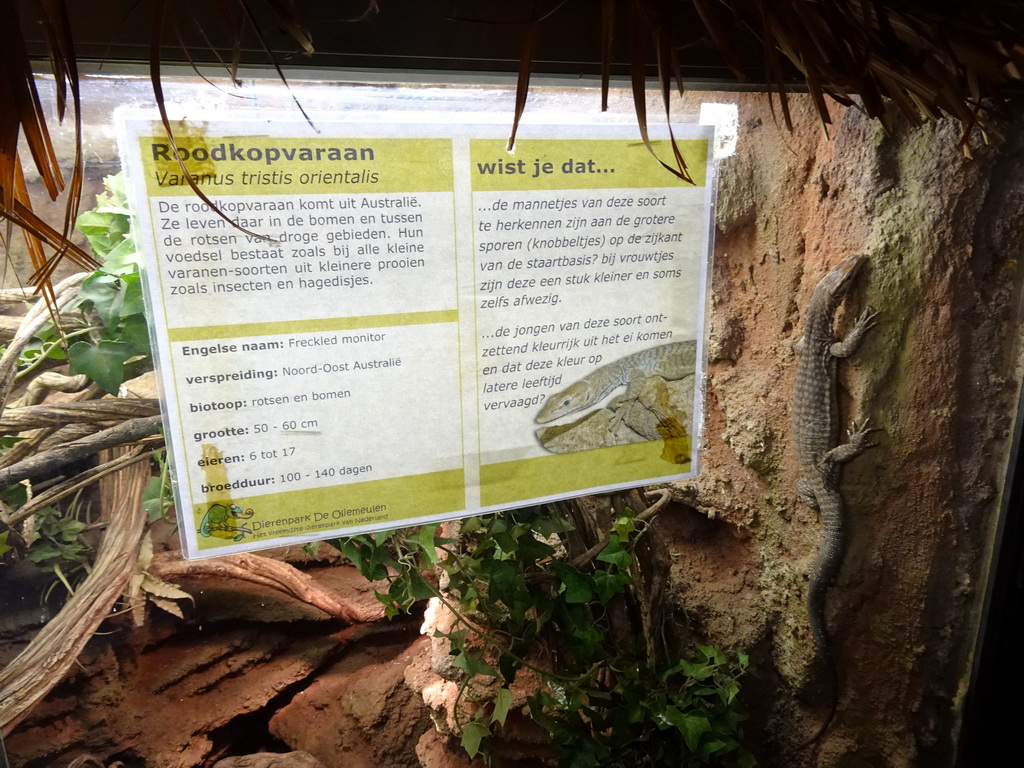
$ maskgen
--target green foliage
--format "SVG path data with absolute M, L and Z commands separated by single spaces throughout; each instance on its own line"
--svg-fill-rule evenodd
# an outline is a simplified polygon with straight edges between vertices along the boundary
M 79 291 L 81 306 L 97 315 L 102 326 L 90 341 L 78 341 L 68 348 L 71 374 L 86 374 L 109 393 L 116 393 L 124 379 L 125 363 L 132 358 L 150 355 L 149 333 L 144 311 L 143 287 L 139 268 L 141 259 L 132 236 L 130 214 L 125 193 L 123 176 L 119 174 L 104 179 L 106 193 L 97 196 L 97 207 L 79 216 L 75 226 L 87 236 L 97 258 L 103 262 L 103 266 L 84 281 Z
M 2 533 L 0 533 L 0 559 L 14 548 L 7 544 L 9 531 L 5 531 Z
M 611 766 L 666 765 L 689 767 L 716 765 L 748 767 L 756 765 L 753 757 L 740 743 L 743 716 L 736 704 L 740 677 L 745 673 L 749 660 L 742 654 L 732 662 L 720 650 L 707 646 L 698 646 L 696 662 L 682 660 L 665 670 L 652 672 L 636 664 L 614 667 L 615 683 L 608 691 L 576 693 L 558 685 L 536 693 L 529 698 L 530 715 L 547 730 L 563 758 L 562 765 L 577 768 L 588 766 Z
M 451 631 L 436 634 L 448 638 L 453 666 L 465 671 L 460 700 L 472 681 L 491 682 L 492 699 L 461 724 L 462 744 L 470 756 L 487 753 L 487 738 L 504 724 L 514 699 L 510 687 L 524 667 L 537 672 L 544 684 L 529 698 L 526 713 L 549 732 L 563 768 L 598 766 L 754 766 L 754 758 L 741 744 L 743 714 L 737 698 L 748 658 L 729 659 L 719 649 L 699 645 L 691 658 L 660 665 L 648 657 L 644 638 L 616 638 L 608 604 L 621 600 L 632 585 L 633 546 L 642 531 L 629 513 L 615 520 L 606 545 L 592 562 L 578 566 L 566 561 L 563 544 L 572 524 L 554 507 L 537 507 L 464 520 L 458 540 L 436 538 L 436 525 L 332 541 L 368 579 L 388 582 L 388 590 L 376 594 L 392 617 L 426 597 L 438 597 L 457 617 Z M 433 574 L 441 570 L 447 585 L 443 595 L 434 584 Z M 558 661 L 542 668 L 527 660 L 540 658 Z
M 0 437 L 0 457 L 24 438 L 14 435 L 4 435 Z
M 52 572 L 62 582 L 70 594 L 74 591 L 69 578 L 72 573 L 85 571 L 89 568 L 91 560 L 91 548 L 82 540 L 81 535 L 87 524 L 79 519 L 73 504 L 72 511 L 64 513 L 52 507 L 46 507 L 35 514 L 35 530 L 36 538 L 30 543 L 27 557 L 43 570 Z
M 125 376 L 125 363 L 135 358 L 150 356 L 149 330 L 144 311 L 143 289 L 139 271 L 141 259 L 131 233 L 131 222 L 122 174 L 104 178 L 106 192 L 97 196 L 97 207 L 78 216 L 75 226 L 87 236 L 97 259 L 104 265 L 82 282 L 78 297 L 67 309 L 79 307 L 99 324 L 62 335 L 51 325 L 47 325 L 25 348 L 19 360 L 19 377 L 25 376 L 46 360 L 68 360 L 72 375 L 85 374 L 108 392 L 116 394 Z
M 174 505 L 173 489 L 170 481 L 167 461 L 164 451 L 157 451 L 153 457 L 158 467 L 158 474 L 151 478 L 141 497 L 141 505 L 151 523 L 161 519 L 172 524 L 176 523 L 171 516 L 171 511 Z
M 86 236 L 97 259 L 104 263 L 104 271 L 113 275 L 137 273 L 142 260 L 133 238 L 131 228 L 131 212 L 128 206 L 123 173 L 104 178 L 105 193 L 96 196 L 97 206 L 92 210 L 82 213 L 76 221 L 76 228 Z
M 343 552 L 359 569 L 362 575 L 370 581 L 387 580 L 391 586 L 386 593 L 376 592 L 377 598 L 384 604 L 386 613 L 389 618 L 409 610 L 416 601 L 430 598 L 438 594 L 436 587 L 425 579 L 423 570 L 430 568 L 437 558 L 434 546 L 437 524 L 415 529 L 397 529 L 377 536 L 365 535 L 333 540 L 329 542 Z

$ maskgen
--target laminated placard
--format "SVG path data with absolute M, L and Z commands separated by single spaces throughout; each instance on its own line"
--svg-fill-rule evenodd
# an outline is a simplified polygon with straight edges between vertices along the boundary
M 123 156 L 134 196 L 158 373 L 184 549 L 189 557 L 202 557 L 416 524 L 691 476 L 696 471 L 701 409 L 703 315 L 713 196 L 712 127 L 687 125 L 674 132 L 692 182 L 668 173 L 628 126 L 524 126 L 512 152 L 506 151 L 507 126 L 464 120 L 432 123 L 395 115 L 389 119 L 301 122 L 224 114 L 175 124 L 176 149 L 152 117 L 127 112 L 119 117 Z M 663 137 L 652 142 L 660 156 L 672 159 L 672 145 Z M 194 195 L 186 173 L 217 208 Z

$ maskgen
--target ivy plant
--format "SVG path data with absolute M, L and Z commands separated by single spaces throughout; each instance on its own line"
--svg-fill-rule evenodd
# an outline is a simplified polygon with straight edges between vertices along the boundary
M 72 505 L 71 511 L 64 513 L 52 507 L 47 507 L 36 513 L 35 536 L 28 548 L 27 558 L 38 565 L 44 571 L 49 571 L 62 583 L 69 594 L 73 594 L 72 575 L 87 573 L 91 566 L 93 552 L 81 536 L 87 525 L 77 514 L 76 505 Z
M 105 193 L 97 195 L 97 207 L 78 216 L 76 227 L 88 238 L 94 254 L 103 266 L 84 281 L 79 292 L 81 307 L 95 313 L 101 325 L 92 339 L 75 341 L 68 349 L 71 374 L 85 374 L 108 392 L 116 394 L 125 376 L 125 363 L 136 356 L 150 356 L 148 326 L 145 316 L 140 267 L 141 257 L 136 246 L 131 229 L 131 214 L 125 193 L 123 176 L 119 174 L 104 179 Z
M 63 333 L 52 325 L 46 325 L 26 346 L 19 359 L 17 378 L 25 377 L 47 360 L 68 360 L 71 375 L 84 374 L 112 394 L 116 394 L 125 377 L 125 363 L 134 359 L 148 360 L 151 356 L 148 326 L 144 310 L 143 290 L 140 272 L 141 259 L 131 229 L 131 217 L 121 173 L 104 179 L 105 192 L 98 195 L 96 207 L 81 214 L 76 221 L 76 227 L 89 239 L 94 255 L 103 265 L 82 282 L 77 299 L 66 307 L 66 312 L 80 307 L 95 323 L 87 327 Z
M 149 522 L 162 520 L 171 524 L 175 524 L 172 512 L 174 504 L 173 488 L 170 479 L 167 458 L 164 451 L 157 451 L 153 457 L 157 467 L 157 474 L 151 478 L 141 497 L 141 506 L 147 514 Z
M 390 617 L 410 610 L 416 602 L 433 596 L 445 604 L 456 619 L 450 630 L 436 635 L 447 638 L 454 667 L 465 670 L 455 711 L 460 721 L 462 744 L 470 756 L 489 753 L 489 738 L 504 725 L 514 699 L 512 687 L 520 670 L 531 669 L 543 683 L 529 697 L 523 712 L 548 732 L 562 768 L 587 768 L 591 766 L 755 766 L 755 759 L 742 744 L 743 713 L 737 696 L 749 661 L 743 653 L 734 658 L 711 646 L 698 646 L 686 657 L 667 661 L 648 658 L 643 637 L 622 644 L 610 627 L 610 602 L 621 599 L 632 585 L 633 547 L 644 529 L 628 513 L 615 520 L 604 547 L 589 564 L 568 562 L 563 544 L 572 524 L 554 505 L 464 520 L 457 539 L 439 537 L 436 525 L 333 540 L 368 580 L 383 580 L 389 587 L 377 595 Z M 460 701 L 472 681 L 489 683 L 492 700 L 460 714 Z M 446 586 L 443 592 L 436 585 L 439 572 Z

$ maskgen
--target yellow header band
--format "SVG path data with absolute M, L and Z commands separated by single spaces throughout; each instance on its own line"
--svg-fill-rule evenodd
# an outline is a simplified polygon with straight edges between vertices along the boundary
M 474 191 L 500 191 L 529 190 L 688 187 L 693 186 L 668 172 L 641 142 L 628 142 L 604 139 L 584 140 L 517 140 L 514 155 L 505 151 L 505 141 L 479 139 L 471 141 L 471 176 Z M 706 138 L 676 141 L 697 187 L 705 186 L 708 144 Z M 652 143 L 658 155 L 671 165 L 674 159 L 670 141 L 658 141 Z
M 178 154 L 195 182 L 207 195 L 249 195 L 349 193 L 382 193 L 450 191 L 452 187 L 452 141 L 444 139 L 320 138 L 297 139 L 250 136 L 216 137 L 198 135 L 193 127 L 175 135 Z M 146 136 L 139 139 L 148 194 L 154 196 L 193 195 L 169 140 L 164 136 Z

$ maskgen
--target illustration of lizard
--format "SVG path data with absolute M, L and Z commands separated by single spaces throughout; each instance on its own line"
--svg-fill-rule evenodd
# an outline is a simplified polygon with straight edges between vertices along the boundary
M 241 541 L 245 535 L 254 532 L 237 520 L 253 518 L 254 512 L 252 508 L 244 510 L 234 504 L 225 505 L 216 502 L 210 506 L 205 514 L 198 531 L 204 537 L 216 537 Z
M 544 424 L 581 410 L 600 401 L 620 386 L 627 386 L 627 397 L 637 397 L 637 390 L 646 377 L 659 376 L 666 380 L 678 380 L 694 374 L 696 359 L 696 342 L 691 340 L 666 344 L 649 348 L 626 356 L 599 368 L 547 399 L 535 419 L 537 423 Z
M 857 254 L 834 267 L 816 286 L 805 315 L 804 332 L 796 346 L 799 355 L 792 415 L 793 439 L 802 476 L 797 485 L 799 499 L 820 513 L 823 529 L 818 553 L 810 574 L 807 601 L 810 628 L 820 657 L 827 670 L 829 690 L 828 712 L 818 731 L 804 745 L 814 742 L 826 731 L 837 710 L 839 687 L 837 663 L 827 637 L 824 612 L 826 593 L 840 566 L 844 545 L 844 529 L 842 499 L 839 488 L 840 467 L 874 445 L 869 440 L 870 429 L 863 425 L 851 424 L 848 443 L 839 444 L 839 419 L 837 397 L 836 360 L 854 353 L 877 314 L 868 310 L 859 317 L 845 339 L 836 340 L 833 327 L 835 314 L 867 257 Z

